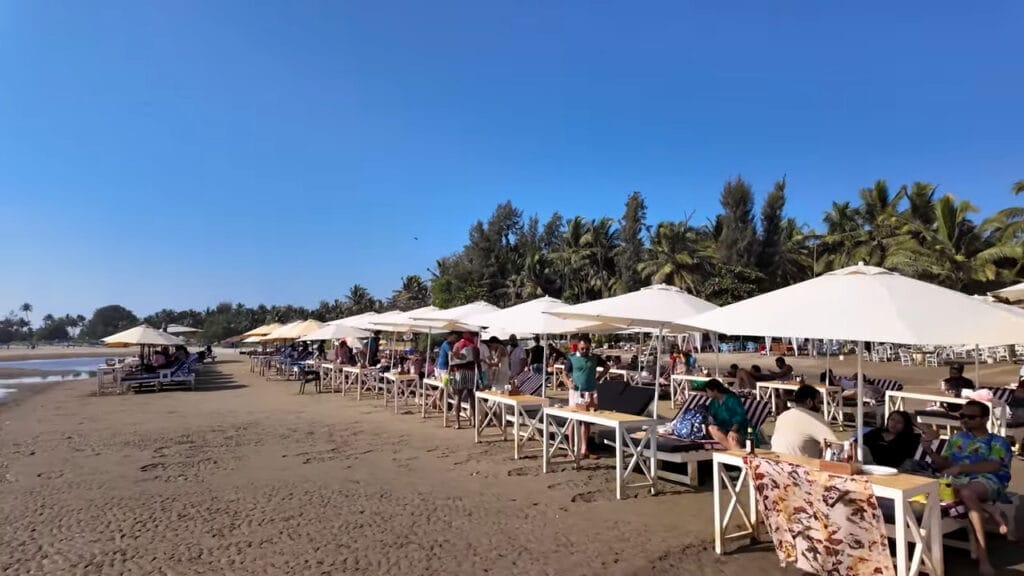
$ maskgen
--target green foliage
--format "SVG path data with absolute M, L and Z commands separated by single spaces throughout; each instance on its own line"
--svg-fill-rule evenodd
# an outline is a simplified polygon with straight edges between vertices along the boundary
M 116 304 L 102 307 L 95 310 L 92 316 L 86 324 L 82 332 L 83 337 L 90 340 L 97 340 L 124 330 L 134 327 L 140 323 L 139 319 L 127 308 Z
M 361 285 L 353 285 L 344 296 L 322 300 L 314 310 L 292 305 L 254 306 L 228 302 L 203 310 L 161 310 L 144 318 L 145 323 L 158 328 L 174 323 L 201 329 L 200 340 L 217 342 L 270 322 L 286 322 L 309 318 L 326 321 L 370 311 L 416 308 L 430 304 L 446 309 L 482 299 L 504 307 L 545 295 L 576 303 L 622 293 L 650 283 L 669 283 L 721 306 L 861 261 L 969 293 L 981 293 L 1020 281 L 1024 272 L 1024 209 L 1018 202 L 978 222 L 973 219 L 978 210 L 969 202 L 947 194 L 939 196 L 935 185 L 923 181 L 900 186 L 894 195 L 884 179 L 858 191 L 859 203 L 834 202 L 822 218 L 822 234 L 786 215 L 785 179 L 778 181 L 761 206 L 759 232 L 753 217 L 754 201 L 750 186 L 738 177 L 726 183 L 721 193 L 722 213 L 695 227 L 690 215 L 647 225 L 647 205 L 639 191 L 628 195 L 622 219 L 568 217 L 556 212 L 543 222 L 537 214 L 527 217 L 510 202 L 499 203 L 487 221 L 474 222 L 462 250 L 438 259 L 428 281 L 416 275 L 405 276 L 384 303 Z M 34 334 L 30 321 L 33 306 L 27 302 L 0 319 L 0 344 L 28 340 L 48 341 L 76 337 L 96 340 L 140 323 L 132 312 L 116 304 L 97 309 L 88 321 L 81 315 L 57 317 L 47 313 Z M 1024 195 L 1024 179 L 1010 187 L 1013 195 Z
M 749 267 L 753 266 L 757 252 L 757 235 L 753 216 L 754 202 L 751 187 L 738 175 L 735 179 L 725 182 L 720 198 L 723 212 L 720 216 L 721 232 L 717 238 L 719 259 L 723 262 L 732 266 Z

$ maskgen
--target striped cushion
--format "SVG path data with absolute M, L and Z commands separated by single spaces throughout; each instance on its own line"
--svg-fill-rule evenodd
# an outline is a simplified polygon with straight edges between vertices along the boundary
M 993 396 L 993 400 L 997 400 L 1004 404 L 1008 404 L 1014 394 L 1015 389 L 1011 388 L 1004 387 L 1000 388 L 986 388 L 991 391 Z
M 542 388 L 544 380 L 543 374 L 535 374 L 531 370 L 527 370 L 515 378 L 515 382 L 520 392 L 527 395 L 536 395 Z
M 868 379 L 868 381 L 875 386 L 883 390 L 883 392 L 888 391 L 902 391 L 904 387 L 900 381 L 893 379 Z
M 759 431 L 764 424 L 770 414 L 771 406 L 769 402 L 752 398 L 747 398 L 742 401 L 748 417 L 749 422 L 755 431 Z M 710 396 L 703 394 L 691 394 L 687 398 L 677 414 L 676 417 L 683 413 L 688 409 L 708 406 L 711 400 Z

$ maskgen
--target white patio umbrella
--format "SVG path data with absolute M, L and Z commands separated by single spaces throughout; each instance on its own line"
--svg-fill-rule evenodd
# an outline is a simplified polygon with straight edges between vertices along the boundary
M 410 332 L 427 333 L 426 356 L 425 365 L 430 363 L 430 342 L 434 333 L 441 332 L 449 328 L 447 322 L 436 320 L 420 320 L 414 319 L 421 315 L 440 311 L 442 309 L 432 306 L 427 306 L 397 314 L 390 314 L 383 318 L 379 316 L 368 320 L 372 324 L 396 334 L 400 332 L 406 333 Z M 392 354 L 392 365 L 394 359 Z
M 452 308 L 428 312 L 418 313 L 411 318 L 415 320 L 434 321 L 439 321 L 444 325 L 446 329 L 457 329 L 461 326 L 478 326 L 469 322 L 470 318 L 499 310 L 498 307 L 483 301 L 479 301 Z
M 340 324 L 355 325 L 365 319 L 376 315 L 379 313 L 371 311 L 331 321 L 326 324 Z
M 188 334 L 201 332 L 202 330 L 195 328 L 187 326 L 175 324 L 169 324 L 165 330 L 168 333 L 177 335 L 180 334 Z
M 542 297 L 510 307 L 466 318 L 466 322 L 487 328 L 488 333 L 497 335 L 502 334 L 532 334 L 543 335 L 544 358 L 543 365 L 547 366 L 547 335 L 568 334 L 582 332 L 620 332 L 620 327 L 588 320 L 563 319 L 547 313 L 552 310 L 565 308 L 566 304 L 560 300 L 549 297 Z M 542 396 L 546 396 L 546 385 L 541 388 Z
M 582 320 L 611 324 L 628 328 L 647 328 L 656 330 L 660 341 L 665 332 L 689 332 L 694 330 L 693 325 L 686 323 L 684 319 L 707 311 L 717 309 L 716 305 L 691 295 L 681 289 L 663 284 L 648 287 L 626 294 L 567 307 L 546 312 L 560 318 Z M 660 378 L 660 344 L 657 348 L 655 379 L 656 400 L 654 404 L 653 416 L 657 418 L 657 394 Z
M 308 341 L 350 339 L 367 338 L 371 333 L 361 329 L 343 324 L 327 324 L 319 329 L 299 338 L 300 341 Z
M 996 345 L 1014 342 L 1024 331 L 1024 318 L 971 296 L 897 274 L 881 268 L 859 265 L 834 271 L 812 279 L 686 319 L 692 325 L 721 333 L 763 336 L 777 334 L 822 339 L 858 341 L 857 427 L 859 435 L 863 428 L 863 372 L 861 366 L 864 341 L 879 341 L 915 345 Z M 858 445 L 858 458 L 862 458 L 862 446 Z
M 1024 282 L 989 293 L 989 295 L 993 296 L 1003 301 L 1013 304 L 1024 304 Z

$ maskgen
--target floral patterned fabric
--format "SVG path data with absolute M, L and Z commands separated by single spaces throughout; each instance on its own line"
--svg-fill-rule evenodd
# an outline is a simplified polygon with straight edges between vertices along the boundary
M 754 483 L 759 509 L 772 536 L 777 553 L 783 566 L 791 563 L 804 572 L 829 576 L 894 576 L 895 572 L 884 530 L 883 519 L 869 482 L 862 477 L 836 475 L 773 459 L 746 457 L 746 464 Z

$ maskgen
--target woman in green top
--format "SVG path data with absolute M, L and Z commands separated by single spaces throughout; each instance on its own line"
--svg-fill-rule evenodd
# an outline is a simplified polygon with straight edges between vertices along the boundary
M 708 431 L 712 438 L 729 450 L 741 450 L 744 446 L 749 422 L 746 412 L 741 400 L 736 394 L 717 379 L 711 379 L 705 385 L 705 391 L 711 398 L 708 408 L 710 419 Z

